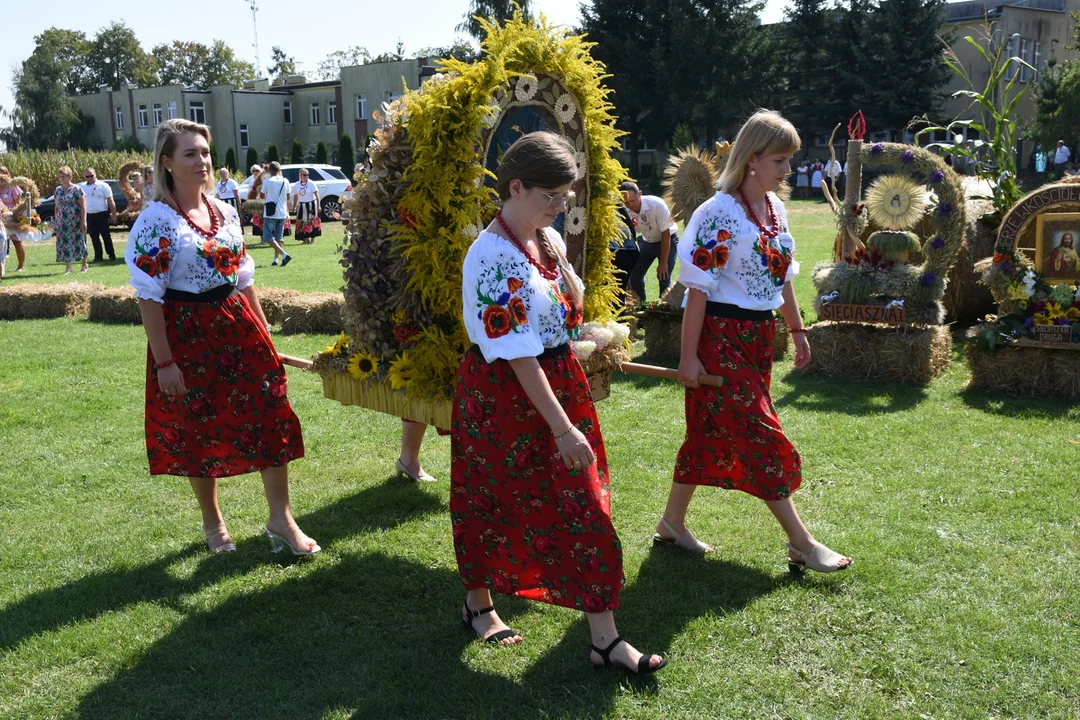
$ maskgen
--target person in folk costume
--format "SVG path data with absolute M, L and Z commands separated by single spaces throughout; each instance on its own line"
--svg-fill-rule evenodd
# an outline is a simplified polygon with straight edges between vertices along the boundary
M 801 457 L 783 431 L 769 394 L 775 326 L 774 311 L 779 309 L 792 333 L 796 349 L 795 368 L 802 368 L 810 361 L 810 348 L 791 282 L 799 271 L 784 205 L 776 194 L 790 172 L 790 160 L 801 144 L 795 128 L 777 112 L 759 110 L 741 128 L 714 196 L 694 211 L 677 249 L 681 263 L 680 280 L 688 289 L 684 300 L 679 380 L 685 387 L 686 436 L 678 455 L 672 488 L 654 537 L 655 544 L 670 543 L 695 552 L 712 552 L 712 548 L 696 539 L 685 525 L 687 508 L 698 485 L 741 490 L 763 500 L 787 534 L 789 568 L 795 572 L 807 568 L 826 573 L 851 567 L 852 561 L 817 542 L 802 523 L 791 497 L 801 483 Z M 704 373 L 724 377 L 722 387 L 699 386 L 698 377 Z
M 156 136 L 155 159 L 156 181 L 151 198 L 131 229 L 125 255 L 148 339 L 145 433 L 150 474 L 187 476 L 202 512 L 202 529 L 211 552 L 235 551 L 217 503 L 217 478 L 260 471 L 270 511 L 265 530 L 275 553 L 287 547 L 298 556 L 320 551 L 318 544 L 300 530 L 291 514 L 287 464 L 305 454 L 300 424 L 288 401 L 286 372 L 270 338 L 270 330 L 253 285 L 254 262 L 246 253 L 236 209 L 206 196 L 214 188 L 208 127 L 183 119 L 171 119 L 160 125 Z
M 610 486 L 603 438 L 584 372 L 568 343 L 581 331 L 583 287 L 566 258 L 563 240 L 550 226 L 567 204 L 578 172 L 572 148 L 562 137 L 543 131 L 522 136 L 507 149 L 498 167 L 496 186 L 503 208 L 469 248 L 463 264 L 463 320 L 473 347 L 466 353 L 457 375 L 451 427 L 452 448 L 450 509 L 455 550 L 462 581 L 468 593 L 460 614 L 463 624 L 487 642 L 511 645 L 523 640 L 494 613 L 490 590 L 585 611 L 594 643 L 589 661 L 597 665 L 623 667 L 639 674 L 652 673 L 667 664 L 660 656 L 642 654 L 618 636 L 613 617 L 624 581 L 621 544 L 610 519 Z
M 309 170 L 302 168 L 299 173 L 299 181 L 292 186 L 291 201 L 296 217 L 295 239 L 308 244 L 313 244 L 316 237 L 321 236 L 322 224 L 319 216 L 320 208 L 320 199 L 317 185 L 309 179 Z
M 218 172 L 218 180 L 214 188 L 215 197 L 223 202 L 231 206 L 239 213 L 240 208 L 238 190 L 238 183 L 230 177 L 228 169 L 223 167 Z

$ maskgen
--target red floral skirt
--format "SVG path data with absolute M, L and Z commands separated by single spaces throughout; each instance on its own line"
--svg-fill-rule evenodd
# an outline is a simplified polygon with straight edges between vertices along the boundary
M 698 355 L 707 374 L 722 376 L 726 382 L 719 388 L 701 386 L 685 391 L 686 436 L 678 455 L 674 476 L 674 482 L 740 490 L 765 500 L 780 500 L 792 494 L 801 484 L 801 458 L 782 430 L 771 399 L 770 387 L 775 320 L 755 321 L 706 316 L 698 346 Z
M 621 544 L 610 518 L 610 487 L 604 442 L 586 378 L 578 360 L 569 351 L 539 360 L 552 390 L 574 425 L 584 433 L 594 451 L 597 462 L 585 471 L 567 470 L 560 459 L 551 430 L 526 395 L 509 363 L 501 359 L 489 365 L 477 351 L 467 352 L 458 372 L 452 419 L 452 454 L 450 507 L 455 548 L 460 574 L 467 590 L 489 587 L 495 591 L 594 613 L 618 608 L 618 596 L 624 582 Z
M 283 465 L 305 455 L 300 424 L 288 401 L 286 372 L 267 333 L 240 292 L 221 302 L 191 302 L 167 300 L 163 307 L 169 347 L 182 372 L 187 393 L 181 397 L 161 394 L 152 354 L 147 350 L 145 431 L 150 473 L 195 477 L 221 477 L 243 474 Z
M 314 239 L 322 234 L 322 227 L 321 220 L 315 210 L 315 204 L 312 200 L 311 202 L 298 203 L 296 217 L 296 226 L 295 239 L 302 240 Z

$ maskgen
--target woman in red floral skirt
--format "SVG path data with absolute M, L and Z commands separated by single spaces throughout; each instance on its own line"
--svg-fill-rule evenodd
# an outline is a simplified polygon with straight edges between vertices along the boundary
M 159 126 L 155 150 L 155 184 L 151 201 L 144 207 L 130 233 L 125 253 L 149 342 L 146 381 L 146 443 L 151 474 L 188 476 L 202 512 L 202 529 L 210 549 L 216 553 L 235 551 L 217 503 L 217 478 L 261 471 L 270 513 L 265 529 L 275 553 L 287 547 L 297 556 L 319 552 L 319 545 L 301 531 L 293 518 L 289 502 L 287 464 L 304 453 L 300 424 L 287 398 L 287 376 L 271 340 L 268 326 L 252 283 L 253 262 L 246 252 L 236 209 L 206 196 L 213 186 L 209 128 L 186 120 L 172 119 Z
M 451 513 L 456 556 L 467 594 L 461 621 L 486 641 L 510 646 L 523 639 L 501 621 L 492 606 L 490 589 L 586 612 L 593 640 L 591 663 L 620 666 L 640 674 L 651 673 L 667 664 L 661 657 L 644 655 L 619 638 L 612 618 L 624 580 L 621 545 L 610 518 L 610 487 L 603 440 L 585 374 L 567 343 L 579 334 L 583 289 L 565 256 L 565 244 L 549 226 L 574 198 L 569 190 L 578 173 L 572 147 L 558 135 L 541 131 L 523 136 L 507 149 L 498 168 L 496 187 L 503 202 L 501 211 L 470 247 L 463 264 L 463 310 L 466 329 L 473 344 L 458 372 L 452 422 Z
M 801 144 L 795 128 L 776 112 L 758 111 L 741 128 L 718 184 L 718 193 L 695 211 L 677 247 L 681 265 L 679 281 L 687 288 L 684 305 L 679 379 L 685 386 L 686 437 L 679 454 L 666 510 L 656 528 L 655 543 L 671 543 L 695 552 L 712 552 L 712 548 L 696 539 L 685 526 L 687 508 L 698 484 L 741 490 L 764 500 L 787 534 L 789 568 L 799 573 L 804 567 L 826 573 L 850 567 L 853 561 L 816 542 L 800 519 L 791 497 L 801 483 L 801 458 L 783 431 L 770 398 L 774 313 L 779 308 L 793 335 L 796 349 L 795 367 L 803 367 L 810 361 L 810 349 L 791 283 L 799 270 L 783 204 L 775 194 L 790 173 L 790 160 Z M 719 388 L 699 386 L 697 379 L 702 372 L 725 378 Z

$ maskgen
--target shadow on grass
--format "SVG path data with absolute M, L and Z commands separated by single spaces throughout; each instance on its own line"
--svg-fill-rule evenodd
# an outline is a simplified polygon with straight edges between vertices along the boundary
M 1030 396 L 1008 395 L 985 389 L 967 387 L 959 393 L 960 398 L 971 408 L 991 414 L 1012 418 L 1034 418 L 1057 419 L 1075 416 L 1077 409 L 1076 400 Z
M 261 535 L 237 543 L 237 552 L 224 556 L 211 556 L 201 541 L 146 565 L 91 574 L 65 585 L 31 595 L 0 611 L 0 651 L 12 648 L 27 638 L 76 622 L 84 621 L 143 602 L 155 602 L 174 608 L 187 595 L 232 576 L 241 576 L 277 557 L 269 554 L 266 538 Z M 414 484 L 404 484 L 395 478 L 299 518 L 299 524 L 325 547 L 331 547 L 335 541 L 362 533 L 389 528 L 416 517 L 444 510 L 445 504 L 434 495 L 427 494 Z M 190 577 L 176 578 L 169 570 L 174 564 L 192 556 L 203 556 L 204 560 Z
M 790 407 L 801 410 L 840 413 L 857 416 L 903 412 L 916 406 L 928 398 L 928 389 L 924 386 L 875 380 L 864 380 L 808 374 L 792 370 L 782 380 L 793 389 L 779 396 L 774 393 L 774 404 L 777 408 Z

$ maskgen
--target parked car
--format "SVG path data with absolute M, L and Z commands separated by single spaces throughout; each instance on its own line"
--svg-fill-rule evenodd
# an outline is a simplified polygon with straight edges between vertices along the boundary
M 103 182 L 107 184 L 112 191 L 114 201 L 117 213 L 122 213 L 126 208 L 128 204 L 128 200 L 120 189 L 118 180 L 112 179 L 98 179 L 97 182 Z M 55 211 L 55 201 L 52 195 L 43 199 L 35 208 L 42 220 L 43 221 L 51 221 Z
M 311 163 L 282 165 L 282 174 L 291 184 L 295 184 L 299 178 L 300 169 L 308 169 L 310 181 L 314 182 L 319 191 L 321 212 L 321 220 L 326 221 L 339 218 L 343 207 L 343 196 L 352 190 L 352 183 L 337 166 Z M 252 182 L 252 178 L 248 177 L 239 187 L 240 197 L 245 198 Z

